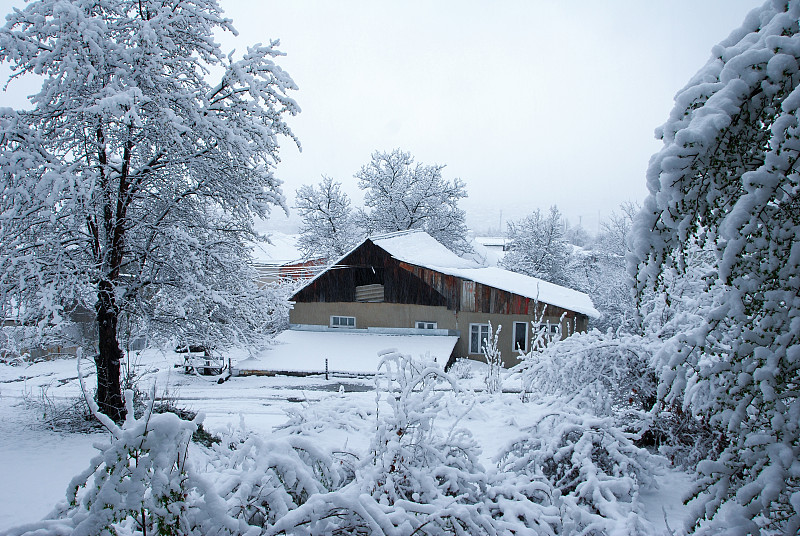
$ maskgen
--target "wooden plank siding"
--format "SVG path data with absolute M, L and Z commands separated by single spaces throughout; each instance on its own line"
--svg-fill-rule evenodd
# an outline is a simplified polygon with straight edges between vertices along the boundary
M 540 314 L 545 306 L 547 317 L 560 317 L 563 313 L 567 319 L 574 319 L 577 313 L 548 304 L 538 303 L 533 299 L 423 267 L 396 260 L 385 251 L 368 240 L 334 266 L 330 268 L 290 298 L 297 302 L 356 302 L 356 286 L 383 285 L 385 302 L 390 303 L 438 306 L 446 306 L 448 310 L 493 314 L 516 315 L 529 315 Z
M 414 274 L 401 268 L 399 262 L 391 257 L 388 253 L 368 241 L 358 248 L 295 294 L 291 300 L 302 302 L 356 302 L 355 290 L 356 286 L 375 285 L 384 285 L 384 302 L 424 305 L 444 306 L 448 304 L 444 296 Z

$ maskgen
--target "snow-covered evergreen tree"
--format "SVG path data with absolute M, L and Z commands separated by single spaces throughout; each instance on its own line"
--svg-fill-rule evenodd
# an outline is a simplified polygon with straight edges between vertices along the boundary
M 631 265 L 641 297 L 664 292 L 673 272 L 680 278 L 691 264 L 692 250 L 709 249 L 717 255 L 703 277 L 691 311 L 695 321 L 671 336 L 659 358 L 663 368 L 660 396 L 674 400 L 725 434 L 724 448 L 718 457 L 699 463 L 693 528 L 697 533 L 760 534 L 796 534 L 800 528 L 800 330 L 800 113 L 800 2 L 774 0 L 749 13 L 743 25 L 713 50 L 711 59 L 676 97 L 676 104 L 666 124 L 658 130 L 665 146 L 651 161 L 646 179 L 650 193 L 634 226 L 634 254 Z
M 330 177 L 324 176 L 318 187 L 306 184 L 296 191 L 296 208 L 302 220 L 298 242 L 299 249 L 306 258 L 321 257 L 334 260 L 349 251 L 361 237 L 361 233 L 355 222 L 350 200 L 346 193 L 341 190 L 341 183 L 333 181 Z
M 563 217 L 555 205 L 550 208 L 548 213 L 544 214 L 538 209 L 528 216 L 518 221 L 508 222 L 509 251 L 504 257 L 501 263 L 504 268 L 564 286 L 569 286 L 568 266 L 570 259 L 570 248 L 565 238 Z
M 422 229 L 448 248 L 457 253 L 466 253 L 472 250 L 466 237 L 465 212 L 457 206 L 460 199 L 467 197 L 465 183 L 457 178 L 451 182 L 442 178 L 443 165 L 427 165 L 415 162 L 410 153 L 396 149 L 390 152 L 374 152 L 371 156 L 371 161 L 356 174 L 361 189 L 365 190 L 364 202 L 365 208 L 359 210 L 358 216 L 360 225 L 370 233 L 402 231 L 412 229 Z
M 265 217 L 273 205 L 285 206 L 278 181 L 273 175 L 278 153 L 278 134 L 295 139 L 283 118 L 300 110 L 287 94 L 296 84 L 274 62 L 277 42 L 250 47 L 239 61 L 222 51 L 212 35 L 216 30 L 235 31 L 214 0 L 159 2 L 148 0 L 70 1 L 38 0 L 9 15 L 0 33 L 0 61 L 9 63 L 16 77 L 40 74 L 44 79 L 41 91 L 31 97 L 32 110 L 0 109 L 0 300 L 4 314 L 42 325 L 57 323 L 76 302 L 96 312 L 99 346 L 97 350 L 98 400 L 101 410 L 119 421 L 124 412 L 120 389 L 118 323 L 121 315 L 150 311 L 155 319 L 179 331 L 188 318 L 218 319 L 227 323 L 224 333 L 244 337 L 262 323 L 259 318 L 241 318 L 240 311 L 257 312 L 263 308 L 250 305 L 258 294 L 246 262 L 253 215 Z M 208 83 L 209 71 L 222 73 L 216 84 Z

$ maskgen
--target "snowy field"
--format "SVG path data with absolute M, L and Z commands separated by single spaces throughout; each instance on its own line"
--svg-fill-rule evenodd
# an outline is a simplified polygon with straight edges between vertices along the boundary
M 141 387 L 156 386 L 157 396 L 170 397 L 178 406 L 205 413 L 205 427 L 214 433 L 224 435 L 241 426 L 270 439 L 296 433 L 311 437 L 318 446 L 363 456 L 375 431 L 377 404 L 373 379 L 306 377 L 234 377 L 221 384 L 211 377 L 183 374 L 183 369 L 172 366 L 181 358 L 172 352 L 147 351 L 133 360 Z M 70 479 L 87 466 L 94 452 L 93 444 L 108 439 L 105 433 L 69 433 L 51 429 L 47 424 L 50 401 L 60 405 L 79 396 L 80 391 L 74 358 L 13 366 L 0 364 L 0 459 L 2 463 L 3 484 L 0 488 L 0 531 L 42 518 L 63 498 Z M 460 383 L 470 389 L 457 395 L 445 393 L 449 404 L 439 423 L 446 428 L 456 422 L 471 431 L 481 448 L 481 462 L 486 468 L 494 466 L 495 455 L 552 406 L 530 402 L 523 403 L 515 389 L 492 396 L 482 391 L 484 369 L 480 363 L 472 363 L 472 378 L 463 378 Z M 679 526 L 683 513 L 679 498 L 689 483 L 685 474 L 667 470 L 656 477 L 660 488 L 644 492 L 640 495 L 648 518 L 663 533 L 665 516 L 672 528 Z M 83 361 L 88 386 L 93 385 L 94 379 L 91 362 Z M 189 456 L 202 457 L 202 447 L 193 445 Z

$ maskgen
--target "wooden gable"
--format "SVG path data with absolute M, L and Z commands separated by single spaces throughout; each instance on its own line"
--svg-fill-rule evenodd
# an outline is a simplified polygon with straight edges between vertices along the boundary
M 295 302 L 348 302 L 377 300 L 359 298 L 356 294 L 375 296 L 376 286 L 383 286 L 383 301 L 389 303 L 442 306 L 455 311 L 524 315 L 540 314 L 546 305 L 546 315 L 559 317 L 566 312 L 566 318 L 575 318 L 575 312 L 539 302 L 533 299 L 489 286 L 395 259 L 388 252 L 367 240 L 334 266 L 329 268 L 291 298 Z
M 382 285 L 384 289 L 383 302 L 394 303 L 440 306 L 448 306 L 444 296 L 410 272 L 401 268 L 399 262 L 382 249 L 367 240 L 334 266 L 329 268 L 297 293 L 291 299 L 297 302 L 356 302 L 356 288 L 374 285 Z

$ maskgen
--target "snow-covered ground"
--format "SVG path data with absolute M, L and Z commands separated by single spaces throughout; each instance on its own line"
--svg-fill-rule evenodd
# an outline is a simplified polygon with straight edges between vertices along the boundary
M 364 453 L 375 430 L 376 397 L 373 380 L 315 376 L 303 377 L 234 377 L 219 385 L 215 377 L 188 375 L 174 365 L 181 357 L 172 352 L 147 351 L 132 360 L 144 391 L 155 384 L 157 395 L 170 398 L 178 405 L 205 414 L 205 427 L 216 434 L 241 425 L 266 437 L 282 436 L 299 431 L 313 437 L 321 447 Z M 51 430 L 45 423 L 50 400 L 60 405 L 80 395 L 76 360 L 49 361 L 15 366 L 0 364 L 0 461 L 3 478 L 0 487 L 0 531 L 22 523 L 38 520 L 63 498 L 70 478 L 85 468 L 94 452 L 93 444 L 104 441 L 108 435 L 99 432 L 83 434 Z M 472 408 L 462 419 L 464 403 L 456 403 L 441 417 L 445 426 L 459 418 L 460 424 L 471 431 L 482 448 L 481 462 L 488 467 L 494 464 L 493 457 L 526 427 L 541 417 L 545 407 L 532 402 L 522 403 L 514 388 L 497 396 L 479 392 L 483 384 L 483 366 L 479 363 L 471 362 L 471 378 L 462 379 L 462 383 L 477 392 L 465 395 Z M 689 483 L 683 473 L 669 472 L 660 477 L 664 484 L 661 489 L 642 495 L 648 516 L 657 527 L 664 527 L 665 512 L 672 527 L 680 526 L 682 492 Z M 91 362 L 84 360 L 82 368 L 89 386 L 95 381 Z M 507 380 L 506 385 L 514 387 L 515 382 Z

